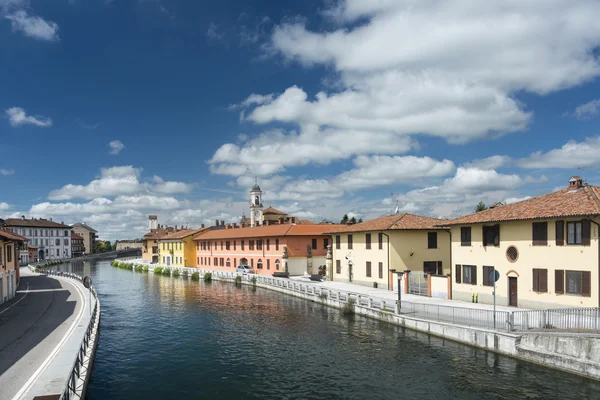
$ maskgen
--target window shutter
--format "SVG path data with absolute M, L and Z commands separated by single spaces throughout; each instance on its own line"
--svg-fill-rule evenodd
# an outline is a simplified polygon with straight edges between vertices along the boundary
M 533 269 L 533 291 L 539 292 L 539 270 L 537 269 Z
M 495 246 L 499 246 L 500 242 L 500 226 L 499 224 L 495 226 L 495 228 L 496 234 L 494 240 L 494 244 Z
M 439 275 L 443 275 L 443 270 L 442 261 L 438 261 L 437 264 L 437 270 L 438 268 L 437 274 Z
M 547 269 L 540 269 L 538 273 L 538 278 L 539 282 L 538 283 L 538 288 L 540 292 L 546 292 L 548 291 L 547 284 Z
M 461 283 L 461 265 L 456 264 L 458 265 L 455 266 L 455 279 L 456 283 Z
M 591 296 L 591 272 L 589 271 L 583 271 L 582 274 L 582 293 L 581 291 L 582 296 Z
M 564 270 L 555 270 L 555 293 L 558 294 L 564 294 Z
M 564 244 L 564 221 L 560 220 L 562 221 L 556 221 L 555 225 L 556 229 L 556 245 L 559 246 L 563 246 Z
M 591 245 L 590 244 L 590 233 L 591 228 L 589 219 L 585 219 L 581 221 L 582 225 L 582 245 L 587 246 Z
M 477 285 L 477 269 L 476 267 L 472 267 L 471 269 L 472 273 L 472 284 Z

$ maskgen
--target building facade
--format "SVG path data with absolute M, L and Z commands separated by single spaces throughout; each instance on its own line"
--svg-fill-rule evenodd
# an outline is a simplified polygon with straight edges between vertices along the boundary
M 196 250 L 194 238 L 200 236 L 211 228 L 201 228 L 199 229 L 185 229 L 164 235 L 158 240 L 159 254 L 160 263 L 167 266 L 184 267 L 196 267 Z
M 217 270 L 234 271 L 237 266 L 244 265 L 250 266 L 259 274 L 269 275 L 275 272 L 287 272 L 291 275 L 315 274 L 325 266 L 325 257 L 327 253 L 327 246 L 331 244 L 331 236 L 325 232 L 340 227 L 335 225 L 313 224 L 300 225 L 288 223 L 239 228 L 234 226 L 229 226 L 225 229 L 209 231 L 195 238 L 196 246 L 196 263 L 198 267 Z
M 84 254 L 91 254 L 94 252 L 95 244 L 97 237 L 98 232 L 94 229 L 87 225 L 83 223 L 77 223 L 72 225 L 73 232 L 82 237 L 84 241 Z
M 22 247 L 26 246 L 27 239 L 4 228 L 0 230 L 0 304 L 15 297 L 17 288 L 19 283 L 19 253 Z
M 13 218 L 5 220 L 5 225 L 15 233 L 25 237 L 29 243 L 38 248 L 38 260 L 52 260 L 63 259 L 72 257 L 71 244 L 71 227 L 62 223 L 53 222 L 52 219 L 32 218 L 27 220 L 23 215 L 22 218 Z
M 472 296 L 477 295 L 479 302 L 493 303 L 494 269 L 499 275 L 496 285 L 496 303 L 502 305 L 531 308 L 599 307 L 600 303 L 599 281 L 600 255 L 598 232 L 600 221 L 600 187 L 583 184 L 580 177 L 572 177 L 568 188 L 512 204 L 504 205 L 448 221 L 444 225 L 451 227 L 452 237 L 453 288 L 452 293 L 454 299 L 471 301 Z
M 160 263 L 159 239 L 168 234 L 175 232 L 175 227 L 162 226 L 158 223 L 158 219 L 156 215 L 149 215 L 149 231 L 142 237 L 142 259 L 147 262 L 152 263 Z
M 141 240 L 118 240 L 116 244 L 116 249 L 117 251 L 121 250 L 134 249 L 142 249 L 143 247 L 143 241 Z
M 409 270 L 415 274 L 427 275 L 450 275 L 450 233 L 437 226 L 444 220 L 408 214 L 395 214 L 365 222 L 346 226 L 331 232 L 333 239 L 333 280 L 394 290 L 396 278 L 392 272 Z
M 84 255 L 85 251 L 84 238 L 74 232 L 72 232 L 71 237 L 71 245 L 73 257 L 79 257 Z

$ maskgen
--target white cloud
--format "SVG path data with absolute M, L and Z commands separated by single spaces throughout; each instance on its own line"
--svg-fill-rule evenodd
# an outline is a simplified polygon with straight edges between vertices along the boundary
M 531 196 L 524 196 L 522 197 L 510 197 L 505 199 L 504 203 L 506 204 L 510 204 L 526 200 L 532 198 Z
M 13 31 L 21 31 L 25 36 L 40 40 L 53 41 L 58 41 L 59 37 L 58 33 L 59 27 L 54 21 L 47 21 L 41 17 L 33 15 L 29 15 L 27 11 L 20 9 L 3 17 L 11 21 Z
M 494 170 L 503 167 L 512 162 L 512 160 L 509 156 L 503 155 L 495 155 L 486 158 L 473 160 L 473 161 L 463 164 L 463 166 L 467 168 L 490 169 Z
M 222 40 L 224 37 L 224 33 L 219 33 L 218 30 L 218 25 L 212 22 L 210 22 L 208 28 L 205 34 L 209 43 L 213 43 Z
M 233 104 L 229 106 L 229 109 L 232 110 L 241 108 L 245 108 L 257 105 L 267 104 L 271 102 L 275 96 L 274 94 L 262 95 L 253 93 L 243 101 L 238 104 Z
M 125 147 L 125 145 L 119 140 L 111 140 L 108 145 L 110 149 L 110 154 L 115 155 L 119 154 Z
M 600 114 L 600 99 L 596 99 L 587 103 L 577 106 L 573 114 L 576 118 L 580 120 L 589 120 L 594 118 Z
M 586 138 L 583 142 L 571 140 L 560 148 L 551 150 L 545 153 L 538 151 L 525 158 L 518 160 L 517 163 L 521 168 L 557 168 L 572 169 L 580 167 L 590 167 L 600 165 L 600 136 Z
M 0 211 L 5 211 L 9 209 L 10 207 L 10 205 L 8 203 L 4 202 L 0 202 Z
M 5 110 L 7 116 L 12 127 L 16 127 L 27 124 L 31 124 L 40 127 L 48 127 L 52 126 L 52 121 L 50 118 L 41 116 L 28 116 L 23 108 L 17 107 L 12 107 Z
M 182 182 L 170 181 L 165 181 L 161 178 L 157 176 L 153 176 L 154 184 L 152 187 L 153 190 L 157 192 L 166 194 L 187 193 L 193 189 L 194 185 Z
M 101 168 L 101 175 L 103 178 L 110 177 L 125 177 L 132 176 L 139 177 L 142 171 L 142 168 L 137 168 L 129 165 L 127 166 L 118 166 L 106 168 Z
M 0 168 L 0 175 L 6 176 L 15 174 L 13 169 L 6 169 L 2 168 L 1 170 Z

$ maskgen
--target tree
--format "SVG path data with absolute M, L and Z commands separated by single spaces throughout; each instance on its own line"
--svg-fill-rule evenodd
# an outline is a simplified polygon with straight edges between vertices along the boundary
M 474 210 L 475 213 L 480 212 L 486 210 L 487 208 L 483 201 L 480 201 L 476 206 Z
M 363 221 L 363 219 L 361 218 L 359 218 L 358 223 L 362 223 Z
M 356 224 L 357 222 L 356 217 L 353 216 L 350 220 L 349 222 L 352 224 Z
M 348 215 L 346 214 L 344 214 L 344 215 L 340 222 L 342 224 L 347 224 L 349 221 Z

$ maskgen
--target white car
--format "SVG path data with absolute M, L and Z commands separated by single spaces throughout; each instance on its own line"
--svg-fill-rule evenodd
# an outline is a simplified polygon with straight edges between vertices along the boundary
M 254 269 L 251 267 L 247 265 L 241 265 L 236 268 L 236 272 L 238 273 L 249 274 L 254 274 Z

